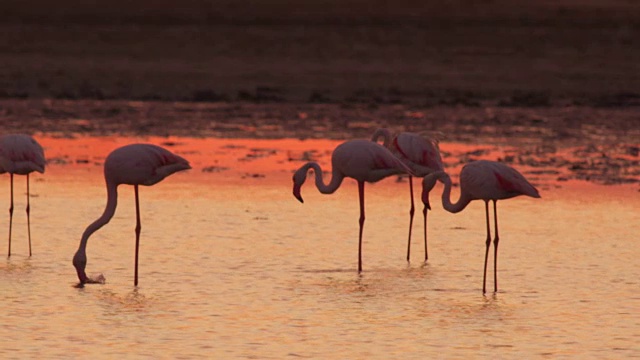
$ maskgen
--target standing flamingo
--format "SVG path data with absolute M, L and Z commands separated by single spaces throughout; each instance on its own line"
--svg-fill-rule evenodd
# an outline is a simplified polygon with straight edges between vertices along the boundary
M 479 199 L 485 201 L 486 223 L 487 229 L 486 248 L 484 264 L 483 285 L 483 294 L 486 293 L 486 279 L 488 255 L 491 242 L 489 214 L 489 200 L 493 201 L 495 236 L 493 241 L 494 245 L 494 292 L 498 292 L 497 277 L 497 260 L 499 237 L 498 233 L 497 204 L 498 200 L 513 198 L 520 195 L 525 195 L 536 198 L 540 198 L 538 190 L 525 179 L 523 175 L 513 168 L 502 163 L 484 160 L 480 160 L 466 164 L 462 169 L 460 175 L 460 196 L 457 202 L 452 204 L 450 199 L 451 191 L 451 179 L 445 172 L 439 172 L 433 173 L 425 177 L 423 181 L 423 197 L 428 196 L 428 192 L 434 187 L 436 178 L 444 183 L 445 187 L 442 196 L 442 203 L 444 208 L 451 213 L 456 213 L 461 211 L 473 200 Z
M 388 129 L 382 128 L 376 131 L 372 137 L 372 141 L 377 142 L 381 136 L 384 141 L 384 146 L 390 149 L 394 155 L 398 157 L 404 164 L 408 166 L 417 177 L 423 177 L 436 171 L 443 171 L 443 166 L 441 156 L 438 147 L 437 141 L 409 132 L 403 132 L 399 134 L 391 140 L 391 135 Z M 410 261 L 410 250 L 413 219 L 415 210 L 413 192 L 413 178 L 409 174 L 409 184 L 411 204 L 410 211 L 410 218 L 407 253 L 407 261 Z M 428 259 L 427 240 L 427 211 L 431 209 L 428 197 L 423 198 L 423 215 L 424 231 L 425 253 L 425 263 Z
M 103 214 L 86 228 L 82 236 L 79 247 L 73 258 L 73 264 L 76 269 L 80 282 L 80 286 L 86 283 L 95 283 L 99 281 L 88 278 L 85 271 L 87 261 L 86 254 L 86 247 L 88 239 L 93 233 L 109 222 L 115 212 L 117 204 L 117 187 L 121 184 L 134 185 L 136 212 L 136 232 L 134 287 L 138 285 L 138 254 L 141 225 L 138 195 L 138 185 L 144 185 L 149 186 L 157 183 L 173 173 L 191 168 L 187 160 L 159 146 L 148 144 L 131 144 L 119 148 L 111 152 L 106 159 L 104 165 L 104 173 L 107 190 L 107 203 Z
M 29 257 L 32 253 L 31 248 L 29 186 L 29 174 L 34 171 L 44 173 L 46 162 L 43 149 L 39 143 L 29 135 L 21 134 L 8 134 L 0 137 L 0 174 L 7 172 L 10 174 L 10 206 L 9 211 L 10 215 L 8 247 L 8 257 L 11 257 L 11 244 L 12 222 L 14 206 L 14 201 L 13 180 L 14 174 L 22 175 L 26 175 L 27 185 L 27 204 L 26 208 L 28 229 L 29 249 Z
M 366 140 L 351 140 L 338 145 L 333 152 L 331 160 L 332 166 L 332 177 L 329 184 L 325 184 L 322 175 L 322 168 L 315 162 L 308 162 L 297 170 L 293 176 L 293 194 L 299 201 L 304 202 L 299 191 L 306 180 L 308 170 L 313 168 L 315 175 L 315 185 L 322 194 L 332 194 L 338 189 L 345 177 L 350 177 L 356 180 L 358 184 L 360 209 L 359 227 L 358 272 L 362 272 L 362 237 L 365 218 L 364 197 L 364 182 L 376 182 L 386 177 L 403 172 L 411 173 L 411 170 L 382 145 Z

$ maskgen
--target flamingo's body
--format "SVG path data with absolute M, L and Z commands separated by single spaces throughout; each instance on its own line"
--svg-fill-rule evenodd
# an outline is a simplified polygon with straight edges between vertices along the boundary
M 376 142 L 379 138 L 383 138 L 385 147 L 389 148 L 404 164 L 408 166 L 417 177 L 423 177 L 436 171 L 443 171 L 443 165 L 437 142 L 433 139 L 427 138 L 415 133 L 405 132 L 400 133 L 392 139 L 389 131 L 383 128 L 376 131 L 372 137 L 372 141 Z M 413 195 L 413 179 L 411 175 L 409 177 L 409 184 L 411 205 L 410 210 L 410 219 L 407 252 L 407 261 L 410 261 L 410 254 L 412 227 L 415 209 Z M 424 231 L 425 253 L 425 261 L 428 261 L 427 232 L 427 211 L 431 208 L 427 197 L 423 199 L 423 215 Z
M 13 188 L 13 178 L 14 174 L 21 175 L 26 175 L 27 183 L 27 204 L 26 208 L 28 229 L 29 247 L 29 256 L 31 256 L 30 214 L 29 174 L 35 171 L 44 174 L 46 162 L 43 149 L 38 142 L 29 135 L 21 134 L 8 134 L 0 137 L 0 174 L 5 173 L 10 173 L 10 206 L 9 210 L 10 214 L 8 256 L 11 257 L 11 242 L 12 222 L 14 205 Z
M 356 180 L 358 184 L 360 205 L 358 265 L 358 272 L 362 271 L 362 235 L 365 218 L 364 199 L 364 182 L 375 182 L 392 175 L 406 172 L 410 173 L 412 171 L 383 146 L 367 140 L 351 140 L 338 145 L 332 154 L 332 177 L 329 184 L 325 184 L 322 175 L 322 168 L 315 162 L 308 162 L 297 170 L 293 177 L 293 194 L 299 201 L 304 202 L 299 191 L 306 180 L 309 169 L 313 169 L 315 174 L 315 185 L 322 194 L 331 194 L 337 190 L 345 177 L 350 177 Z
M 87 227 L 82 236 L 79 247 L 73 258 L 73 262 L 81 284 L 94 282 L 85 273 L 86 261 L 86 247 L 88 239 L 92 234 L 110 221 L 114 214 L 117 206 L 117 187 L 121 184 L 133 185 L 135 193 L 136 215 L 136 240 L 134 285 L 137 286 L 138 280 L 138 256 L 139 240 L 141 227 L 138 194 L 138 185 L 154 185 L 175 172 L 191 168 L 187 160 L 159 146 L 148 144 L 131 144 L 119 148 L 111 152 L 106 159 L 104 165 L 104 173 L 107 190 L 107 203 L 103 215 Z
M 435 183 L 436 178 L 443 182 L 445 187 L 442 196 L 443 207 L 448 211 L 454 213 L 461 212 L 472 200 L 483 200 L 485 204 L 487 233 L 483 280 L 483 293 L 486 293 L 486 276 L 488 255 L 491 242 L 489 214 L 489 200 L 493 201 L 494 215 L 494 224 L 495 236 L 493 240 L 494 246 L 494 291 L 497 292 L 497 256 L 499 239 L 496 201 L 524 195 L 540 199 L 539 191 L 532 185 L 516 170 L 502 163 L 492 161 L 480 160 L 466 164 L 460 172 L 460 199 L 455 203 L 451 203 L 451 179 L 445 172 L 432 173 L 423 179 L 423 198 Z

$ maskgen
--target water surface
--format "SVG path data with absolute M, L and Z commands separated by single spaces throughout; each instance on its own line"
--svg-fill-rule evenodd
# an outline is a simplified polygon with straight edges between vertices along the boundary
M 67 156 L 68 163 L 50 164 L 46 174 L 32 177 L 32 224 L 34 256 L 27 257 L 23 178 L 17 177 L 13 256 L 0 262 L 0 307 L 5 311 L 0 326 L 2 358 L 78 358 L 155 357 L 180 358 L 346 358 L 361 359 L 446 357 L 451 358 L 490 357 L 609 358 L 640 357 L 640 274 L 639 259 L 640 198 L 634 186 L 603 186 L 578 182 L 540 183 L 542 199 L 520 198 L 499 202 L 501 239 L 499 257 L 499 293 L 481 295 L 485 232 L 483 203 L 474 201 L 462 214 L 447 214 L 436 201 L 442 187 L 434 189 L 429 227 L 430 260 L 424 265 L 420 216 L 415 223 L 412 262 L 405 262 L 408 202 L 407 182 L 390 179 L 366 187 L 367 214 L 362 274 L 357 274 L 357 185 L 348 179 L 333 196 L 319 194 L 310 180 L 303 188 L 304 205 L 292 197 L 290 173 L 300 162 L 289 162 L 287 152 L 277 151 L 270 158 L 279 168 L 260 167 L 263 156 L 229 165 L 205 152 L 193 155 L 194 170 L 174 175 L 157 185 L 141 188 L 142 228 L 139 287 L 132 286 L 135 214 L 132 187 L 121 187 L 118 210 L 111 222 L 91 237 L 88 247 L 88 275 L 105 274 L 106 284 L 74 288 L 77 281 L 71 261 L 83 229 L 103 212 L 105 193 L 100 166 L 101 156 L 87 155 L 87 162 L 75 162 L 78 154 Z M 323 155 L 334 143 L 312 144 Z M 259 148 L 278 148 L 278 141 L 263 141 Z M 66 158 L 49 142 L 49 153 Z M 8 177 L 1 177 L 0 189 L 8 189 Z M 98 151 L 120 145 L 109 141 Z M 239 147 L 226 147 L 229 154 L 243 147 Z M 216 171 L 202 171 L 212 165 Z M 0 217 L 5 225 L 9 215 Z

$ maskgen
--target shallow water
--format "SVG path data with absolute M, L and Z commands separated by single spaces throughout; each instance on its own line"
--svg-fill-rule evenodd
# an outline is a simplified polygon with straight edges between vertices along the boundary
M 0 326 L 1 358 L 105 358 L 126 357 L 207 358 L 423 358 L 433 356 L 450 358 L 491 357 L 607 358 L 640 357 L 640 269 L 639 265 L 640 199 L 636 187 L 565 182 L 561 187 L 541 183 L 542 200 L 522 197 L 500 202 L 499 293 L 481 295 L 485 230 L 483 203 L 474 201 L 462 214 L 447 214 L 436 201 L 441 187 L 434 189 L 429 227 L 430 262 L 422 264 L 421 217 L 416 218 L 411 264 L 405 261 L 408 202 L 407 183 L 389 179 L 366 187 L 367 219 L 365 226 L 362 275 L 357 275 L 357 186 L 347 179 L 333 196 L 319 195 L 310 181 L 303 187 L 304 205 L 292 197 L 290 172 L 300 164 L 286 162 L 287 154 L 278 153 L 274 161 L 290 171 L 275 170 L 263 176 L 248 176 L 242 171 L 201 172 L 207 164 L 195 159 L 192 171 L 177 174 L 154 186 L 141 188 L 142 228 L 139 287 L 133 287 L 133 257 L 135 214 L 132 188 L 121 186 L 118 210 L 111 222 L 92 236 L 88 246 L 88 275 L 105 274 L 106 284 L 74 288 L 77 281 L 71 261 L 83 229 L 101 213 L 106 199 L 99 165 L 52 164 L 45 175 L 33 176 L 31 205 L 34 256 L 27 257 L 23 177 L 17 177 L 12 257 L 0 262 L 0 306 L 5 312 Z M 0 178 L 0 189 L 8 188 L 7 176 Z M 5 225 L 8 215 L 0 217 Z

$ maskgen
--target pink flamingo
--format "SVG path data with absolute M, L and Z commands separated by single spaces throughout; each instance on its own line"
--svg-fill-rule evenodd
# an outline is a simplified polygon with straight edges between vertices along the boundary
M 10 174 L 10 206 L 9 211 L 10 215 L 8 249 L 8 257 L 11 257 L 11 244 L 12 222 L 14 206 L 14 201 L 13 180 L 14 174 L 22 175 L 26 175 L 27 185 L 27 204 L 26 208 L 28 229 L 29 249 L 29 257 L 32 253 L 31 248 L 29 186 L 29 174 L 34 171 L 44 174 L 46 162 L 43 149 L 39 143 L 29 135 L 21 134 L 8 134 L 0 137 L 0 174 L 7 172 Z
M 308 162 L 297 170 L 293 176 L 293 194 L 299 201 L 303 202 L 300 192 L 302 186 L 306 180 L 308 170 L 313 168 L 315 175 L 315 185 L 322 194 L 332 194 L 338 189 L 345 177 L 350 177 L 356 180 L 358 184 L 360 209 L 359 227 L 358 272 L 362 272 L 362 237 L 365 218 L 364 197 L 364 182 L 375 182 L 392 175 L 407 172 L 411 174 L 411 170 L 384 147 L 376 143 L 365 140 L 351 140 L 338 145 L 333 152 L 331 157 L 332 169 L 332 177 L 329 184 L 325 184 L 322 175 L 322 168 L 315 162 Z
M 384 141 L 384 146 L 390 149 L 394 155 L 398 157 L 404 164 L 408 166 L 417 177 L 423 177 L 436 171 L 443 171 L 443 165 L 437 142 L 435 140 L 421 136 L 415 133 L 405 132 L 400 133 L 391 140 L 391 135 L 388 129 L 381 128 L 376 131 L 372 137 L 372 141 L 377 142 L 381 136 Z M 407 253 L 407 261 L 410 261 L 410 250 L 413 219 L 415 210 L 414 201 L 412 176 L 409 174 L 409 184 L 411 204 L 410 211 L 410 218 Z M 423 212 L 425 255 L 425 263 L 428 259 L 427 240 L 427 211 L 431 209 L 428 196 L 423 201 Z
M 111 152 L 106 159 L 104 165 L 104 173 L 107 190 L 107 203 L 103 214 L 86 228 L 82 236 L 79 247 L 73 258 L 73 264 L 76 269 L 80 282 L 80 286 L 86 283 L 95 283 L 99 281 L 88 278 L 85 271 L 87 261 L 86 254 L 86 247 L 88 239 L 92 234 L 110 221 L 114 214 L 117 206 L 117 187 L 121 184 L 134 185 L 136 213 L 136 232 L 134 287 L 138 285 L 138 254 L 141 225 L 138 195 L 138 185 L 144 185 L 149 186 L 157 183 L 173 173 L 191 168 L 188 161 L 159 146 L 148 144 L 131 144 L 119 148 Z
M 472 200 L 484 200 L 485 206 L 487 233 L 483 280 L 483 294 L 486 293 L 486 279 L 488 255 L 491 242 L 489 215 L 489 200 L 493 201 L 495 236 L 493 240 L 494 246 L 494 292 L 498 292 L 497 277 L 497 260 L 499 237 L 498 233 L 497 204 L 498 200 L 513 198 L 520 195 L 525 195 L 536 198 L 540 198 L 538 190 L 525 179 L 523 175 L 513 168 L 502 163 L 484 160 L 480 160 L 466 164 L 462 169 L 460 175 L 460 196 L 457 202 L 452 204 L 450 199 L 451 191 L 451 179 L 445 172 L 438 172 L 427 175 L 423 180 L 423 197 L 428 196 L 428 192 L 432 189 L 437 179 L 443 182 L 445 187 L 442 196 L 442 203 L 444 208 L 451 213 L 461 212 Z

